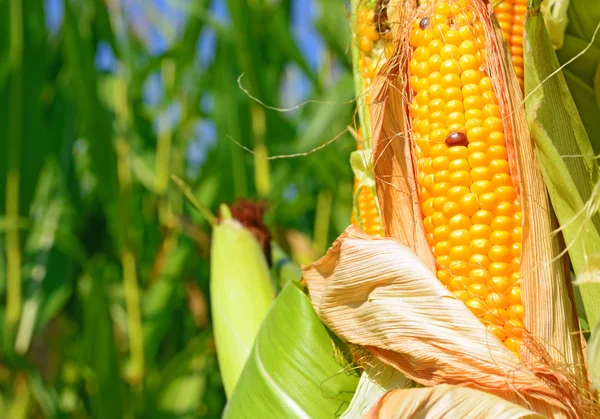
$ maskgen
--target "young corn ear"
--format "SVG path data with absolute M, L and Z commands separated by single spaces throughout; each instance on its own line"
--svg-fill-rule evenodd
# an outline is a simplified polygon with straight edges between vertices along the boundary
M 266 259 L 262 248 L 251 232 L 244 227 L 236 220 L 232 218 L 229 208 L 223 205 L 221 209 L 222 221 L 214 227 L 211 248 L 211 277 L 210 282 L 211 302 L 215 341 L 219 365 L 226 394 L 229 398 L 234 390 L 247 358 L 251 352 L 257 334 L 274 298 L 274 289 Z

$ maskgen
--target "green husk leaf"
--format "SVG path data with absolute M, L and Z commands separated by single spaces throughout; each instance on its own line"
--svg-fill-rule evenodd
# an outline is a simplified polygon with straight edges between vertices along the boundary
M 363 417 L 370 409 L 387 391 L 405 387 L 411 382 L 400 372 L 392 367 L 379 362 L 376 366 L 372 367 L 367 366 L 362 374 L 355 394 L 347 410 L 341 417 L 341 419 L 349 419 Z
M 223 206 L 221 212 L 223 221 L 214 228 L 211 250 L 211 280 L 210 284 L 212 312 L 218 359 L 225 391 L 228 397 L 232 394 L 245 363 L 252 349 L 256 336 L 274 298 L 274 291 L 265 257 L 261 246 L 251 233 L 236 220 L 231 218 L 231 213 L 227 207 Z
M 587 352 L 588 362 L 588 366 L 591 377 L 592 385 L 592 390 L 600 390 L 600 323 L 598 323 L 594 329 L 591 337 L 588 343 Z
M 567 13 L 569 4 L 569 0 L 547 0 L 542 2 L 541 9 L 544 19 L 552 44 L 555 49 L 559 49 L 563 46 L 565 31 L 568 21 Z
M 229 401 L 223 416 L 225 419 L 262 418 L 331 418 L 342 413 L 350 399 L 358 383 L 358 376 L 351 370 L 347 370 L 337 359 L 333 342 L 326 328 L 320 321 L 313 309 L 310 301 L 297 283 L 289 282 L 279 295 L 261 328 L 250 356 L 234 392 Z
M 599 180 L 598 169 L 593 150 L 562 73 L 553 74 L 559 65 L 543 21 L 542 14 L 533 12 L 526 20 L 524 43 L 526 110 L 529 127 L 535 141 L 537 155 L 554 210 L 560 223 L 575 273 L 578 276 L 588 268 L 588 255 L 600 254 L 600 236 L 599 232 L 600 220 L 596 209 L 590 202 L 594 188 Z M 589 324 L 593 327 L 600 317 L 600 285 L 586 283 L 580 289 Z M 530 1 L 530 12 L 540 6 L 541 0 Z

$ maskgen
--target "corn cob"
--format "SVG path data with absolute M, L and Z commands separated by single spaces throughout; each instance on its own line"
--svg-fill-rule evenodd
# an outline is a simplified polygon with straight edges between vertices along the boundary
M 483 24 L 470 8 L 468 0 L 436 0 L 432 4 L 430 16 L 420 16 L 414 20 L 409 40 L 412 51 L 408 63 L 410 112 L 421 211 L 428 242 L 436 258 L 438 279 L 470 308 L 508 348 L 517 353 L 521 342 L 523 327 L 523 308 L 520 291 L 520 272 L 522 217 L 516 181 L 511 174 L 511 165 L 506 146 L 501 111 L 487 70 Z
M 521 89 L 524 90 L 523 40 L 524 26 L 524 22 L 527 6 L 527 0 L 504 0 L 493 10 L 497 18 L 503 33 L 505 40 L 509 46 L 511 51 L 512 61 Z

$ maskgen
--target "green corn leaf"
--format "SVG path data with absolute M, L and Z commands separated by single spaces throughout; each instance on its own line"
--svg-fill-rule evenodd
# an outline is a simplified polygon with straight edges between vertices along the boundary
M 291 281 L 279 295 L 261 328 L 253 349 L 235 390 L 229 401 L 224 414 L 224 419 L 265 418 L 331 418 L 344 412 L 358 384 L 358 377 L 354 372 L 347 370 L 336 360 L 332 339 L 314 311 L 309 299 L 303 292 L 298 284 Z
M 212 314 L 218 358 L 226 394 L 231 395 L 249 355 L 261 324 L 274 298 L 274 291 L 267 263 L 261 247 L 252 234 L 238 222 L 232 218 L 227 207 L 223 206 L 221 210 L 223 221 L 214 228 L 211 250 L 211 281 L 210 285 Z
M 533 12 L 526 20 L 524 41 L 526 110 L 529 127 L 536 144 L 538 158 L 554 209 L 561 226 L 575 273 L 578 276 L 588 268 L 587 264 L 588 256 L 600 254 L 599 215 L 593 206 L 594 188 L 599 180 L 598 169 L 593 150 L 562 73 L 559 72 L 549 77 L 559 66 L 541 14 Z M 584 284 L 580 289 L 586 312 L 588 323 L 593 327 L 600 317 L 600 284 Z M 530 1 L 530 10 L 536 10 L 542 0 Z

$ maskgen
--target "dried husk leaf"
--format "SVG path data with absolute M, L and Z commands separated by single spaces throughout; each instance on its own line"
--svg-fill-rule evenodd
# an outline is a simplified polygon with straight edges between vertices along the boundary
M 388 238 L 371 238 L 352 225 L 340 236 L 322 259 L 304 270 L 312 303 L 321 320 L 336 334 L 349 342 L 363 346 L 385 363 L 393 366 L 414 381 L 426 386 L 449 384 L 485 390 L 545 414 L 551 413 L 559 417 L 568 417 L 570 401 L 535 375 L 509 350 L 468 310 L 464 304 L 450 293 L 412 250 L 395 240 Z
M 525 308 L 524 325 L 533 338 L 557 365 L 567 366 L 567 373 L 584 384 L 582 388 L 586 391 L 586 377 L 574 308 L 567 279 L 568 270 L 565 258 L 559 257 L 562 249 L 558 236 L 552 233 L 556 227 L 539 167 L 536 163 L 533 142 L 528 131 L 521 93 L 510 59 L 510 54 L 489 5 L 477 0 L 475 6 L 477 14 L 486 27 L 487 66 L 504 116 L 504 127 L 511 164 L 512 175 L 517 178 L 524 218 L 521 267 L 521 284 L 523 304 Z M 396 59 L 390 61 L 382 76 L 375 80 L 373 103 L 371 107 L 373 127 L 374 166 L 377 189 L 382 211 L 382 221 L 387 234 L 410 246 L 434 271 L 433 256 L 425 240 L 417 198 L 414 166 L 407 105 L 403 96 L 407 90 L 406 76 L 407 46 L 405 42 L 399 49 Z M 528 365 L 539 357 L 539 347 L 532 351 L 534 345 L 524 345 L 522 356 Z M 397 30 L 405 30 L 409 25 L 405 23 L 394 26 Z M 398 34 L 397 39 L 407 38 Z
M 485 419 L 489 418 L 502 419 L 533 418 L 542 418 L 545 417 L 516 404 L 508 402 L 496 396 L 484 393 L 476 390 L 448 385 L 439 385 L 430 388 L 394 390 L 386 393 L 364 418 L 371 419 L 408 419 L 417 417 L 422 418 L 438 418 L 447 417 L 471 419 Z

